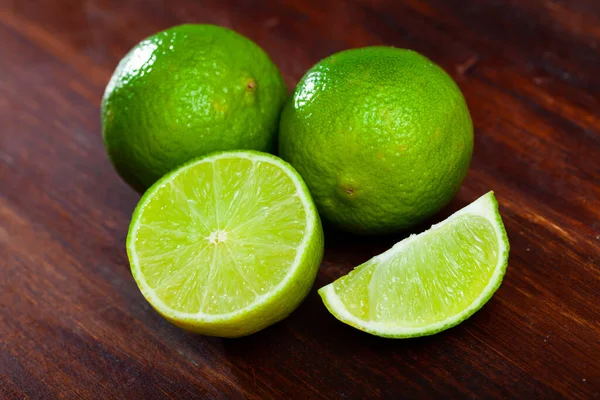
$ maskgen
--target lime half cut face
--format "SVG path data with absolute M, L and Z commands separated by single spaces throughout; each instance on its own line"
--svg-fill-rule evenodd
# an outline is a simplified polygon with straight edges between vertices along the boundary
M 134 212 L 127 240 L 127 249 L 133 275 L 143 295 L 160 314 L 174 324 L 194 332 L 215 336 L 234 337 L 250 334 L 284 318 L 295 309 L 308 293 L 313 284 L 323 253 L 323 234 L 319 218 L 306 186 L 293 168 L 277 157 L 254 151 L 233 151 L 213 154 L 190 162 L 164 176 L 145 193 Z
M 395 245 L 390 249 L 359 266 L 347 275 L 320 289 L 319 293 L 330 312 L 341 321 L 356 328 L 378 336 L 400 338 L 430 335 L 457 325 L 481 308 L 491 297 L 501 284 L 508 262 L 509 244 L 493 192 L 490 192 L 428 230 L 418 235 L 413 235 Z

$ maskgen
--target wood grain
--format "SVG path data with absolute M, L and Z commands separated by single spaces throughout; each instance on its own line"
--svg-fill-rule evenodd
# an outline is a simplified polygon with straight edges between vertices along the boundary
M 600 4 L 594 1 L 503 0 L 297 1 L 90 0 L 86 1 L 51 0 L 30 1 L 0 0 L 0 397 L 9 399 L 100 398 L 330 399 L 401 398 L 600 398 L 600 101 Z M 378 339 L 348 328 L 329 315 L 314 290 L 296 312 L 286 320 L 251 337 L 229 340 L 190 335 L 172 326 L 150 309 L 131 278 L 124 246 L 130 215 L 139 197 L 117 177 L 105 155 L 100 134 L 99 101 L 116 62 L 139 40 L 157 31 L 182 22 L 214 23 L 230 27 L 255 40 L 273 57 L 291 89 L 309 67 L 323 57 L 346 48 L 383 44 L 415 49 L 433 59 L 453 75 L 466 96 L 476 128 L 475 154 L 470 172 L 455 201 L 436 217 L 437 221 L 491 189 L 496 192 L 511 243 L 511 256 L 505 282 L 491 301 L 474 317 L 457 327 L 432 337 L 399 341 Z M 402 235 L 364 239 L 328 230 L 325 257 L 314 289 L 322 286 L 401 239 Z

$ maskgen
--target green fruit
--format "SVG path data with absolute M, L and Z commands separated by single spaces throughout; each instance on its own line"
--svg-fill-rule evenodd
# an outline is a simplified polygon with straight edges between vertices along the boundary
M 341 321 L 356 328 L 378 336 L 400 338 L 430 335 L 455 326 L 473 314 L 488 301 L 501 284 L 508 263 L 509 243 L 492 191 L 477 200 L 426 232 L 412 236 L 398 243 L 390 249 L 359 266 L 347 275 L 320 289 L 319 293 L 330 312 Z
M 466 103 L 457 85 L 443 70 L 428 59 L 413 51 L 388 47 L 370 47 L 340 52 L 321 61 L 306 73 L 286 104 L 280 122 L 279 150 L 281 156 L 296 168 L 307 184 L 322 217 L 349 231 L 367 234 L 407 229 L 431 216 L 452 199 L 466 174 L 473 150 L 473 127 Z
M 157 182 L 144 194 L 133 215 L 127 240 L 127 250 L 133 275 L 143 295 L 160 314 L 175 325 L 197 333 L 227 337 L 248 335 L 283 319 L 297 307 L 312 287 L 323 253 L 323 234 L 318 214 L 307 189 L 301 178 L 291 166 L 275 156 L 253 151 L 233 151 L 212 154 L 192 161 L 169 173 Z
M 236 149 L 274 150 L 279 115 L 287 93 L 285 85 L 277 68 L 263 50 L 250 40 L 228 29 L 211 25 L 180 25 L 154 35 L 137 44 L 120 62 L 107 86 L 102 103 L 102 123 L 104 143 L 111 161 L 122 178 L 138 191 L 143 191 L 167 172 L 192 158 L 214 151 Z

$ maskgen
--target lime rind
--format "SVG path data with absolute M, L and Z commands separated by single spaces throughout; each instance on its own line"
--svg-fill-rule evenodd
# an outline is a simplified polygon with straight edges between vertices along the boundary
M 386 262 L 413 242 L 426 235 L 430 235 L 448 223 L 460 216 L 467 215 L 480 216 L 490 222 L 496 235 L 498 248 L 498 260 L 493 273 L 485 287 L 470 305 L 460 312 L 450 316 L 443 320 L 425 326 L 415 327 L 392 325 L 386 323 L 363 320 L 350 313 L 336 292 L 334 282 L 318 290 L 327 309 L 339 320 L 358 329 L 377 336 L 392 338 L 408 338 L 432 335 L 457 325 L 478 311 L 492 296 L 500 286 L 507 267 L 509 250 L 509 244 L 506 232 L 498 210 L 498 204 L 492 190 L 472 203 L 452 215 L 445 220 L 432 226 L 429 230 L 417 235 L 413 235 L 395 245 L 390 249 L 363 264 L 380 264 Z
M 306 296 L 312 286 L 323 255 L 324 241 L 322 228 L 318 213 L 307 188 L 299 174 L 286 162 L 270 154 L 249 150 L 236 150 L 212 153 L 192 160 L 166 174 L 144 193 L 133 214 L 126 245 L 133 275 L 143 295 L 156 311 L 172 323 L 190 331 L 214 336 L 233 337 L 248 335 L 287 317 L 300 303 Z M 200 163 L 214 162 L 227 157 L 245 158 L 254 162 L 260 161 L 272 164 L 284 171 L 295 185 L 296 193 L 301 200 L 306 216 L 305 234 L 296 252 L 296 257 L 283 279 L 267 293 L 257 297 L 253 302 L 242 308 L 232 312 L 221 314 L 207 314 L 202 312 L 188 313 L 173 309 L 166 304 L 148 284 L 140 270 L 139 259 L 135 239 L 140 226 L 141 214 L 155 193 L 172 181 L 173 177 Z
M 287 97 L 287 88 L 279 70 L 263 49 L 250 39 L 225 27 L 207 24 L 184 24 L 169 28 L 150 36 L 139 43 L 120 61 L 107 86 L 101 102 L 102 137 L 111 163 L 122 178 L 137 191 L 142 193 L 165 173 L 190 159 L 216 151 L 250 149 L 271 152 L 275 147 L 280 112 Z

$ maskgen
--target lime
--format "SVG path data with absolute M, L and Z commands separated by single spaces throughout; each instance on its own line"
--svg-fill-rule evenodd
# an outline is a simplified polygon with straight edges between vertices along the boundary
M 304 179 L 323 218 L 346 230 L 366 234 L 387 232 L 406 229 L 428 218 L 452 199 L 466 174 L 471 158 L 473 146 L 473 127 L 466 103 L 457 85 L 442 69 L 425 57 L 413 51 L 388 47 L 370 47 L 339 52 L 321 61 L 306 73 L 285 106 L 280 123 L 279 149 L 281 157 L 292 164 Z
M 323 234 L 318 214 L 305 185 L 295 170 L 277 157 L 254 151 L 231 151 L 212 154 L 192 161 L 164 176 L 145 193 L 134 212 L 127 240 L 127 250 L 133 275 L 141 291 L 150 304 L 167 320 L 185 329 L 202 334 L 229 337 L 248 335 L 283 319 L 295 309 L 308 293 L 313 284 L 323 253 Z
M 358 329 L 378 336 L 400 338 L 430 335 L 455 326 L 472 315 L 488 301 L 501 284 L 508 262 L 509 244 L 493 192 L 490 192 L 424 233 L 411 236 L 395 245 L 387 251 L 373 258 L 356 268 L 347 275 L 320 289 L 319 293 L 330 312 L 339 320 Z
M 102 123 L 104 143 L 111 161 L 122 178 L 141 193 L 167 172 L 192 158 L 215 151 L 241 149 L 268 151 L 274 150 L 279 115 L 287 94 L 286 88 L 278 69 L 263 50 L 250 40 L 226 28 L 210 25 L 180 25 L 153 35 L 136 45 L 120 62 L 108 84 L 102 102 Z

